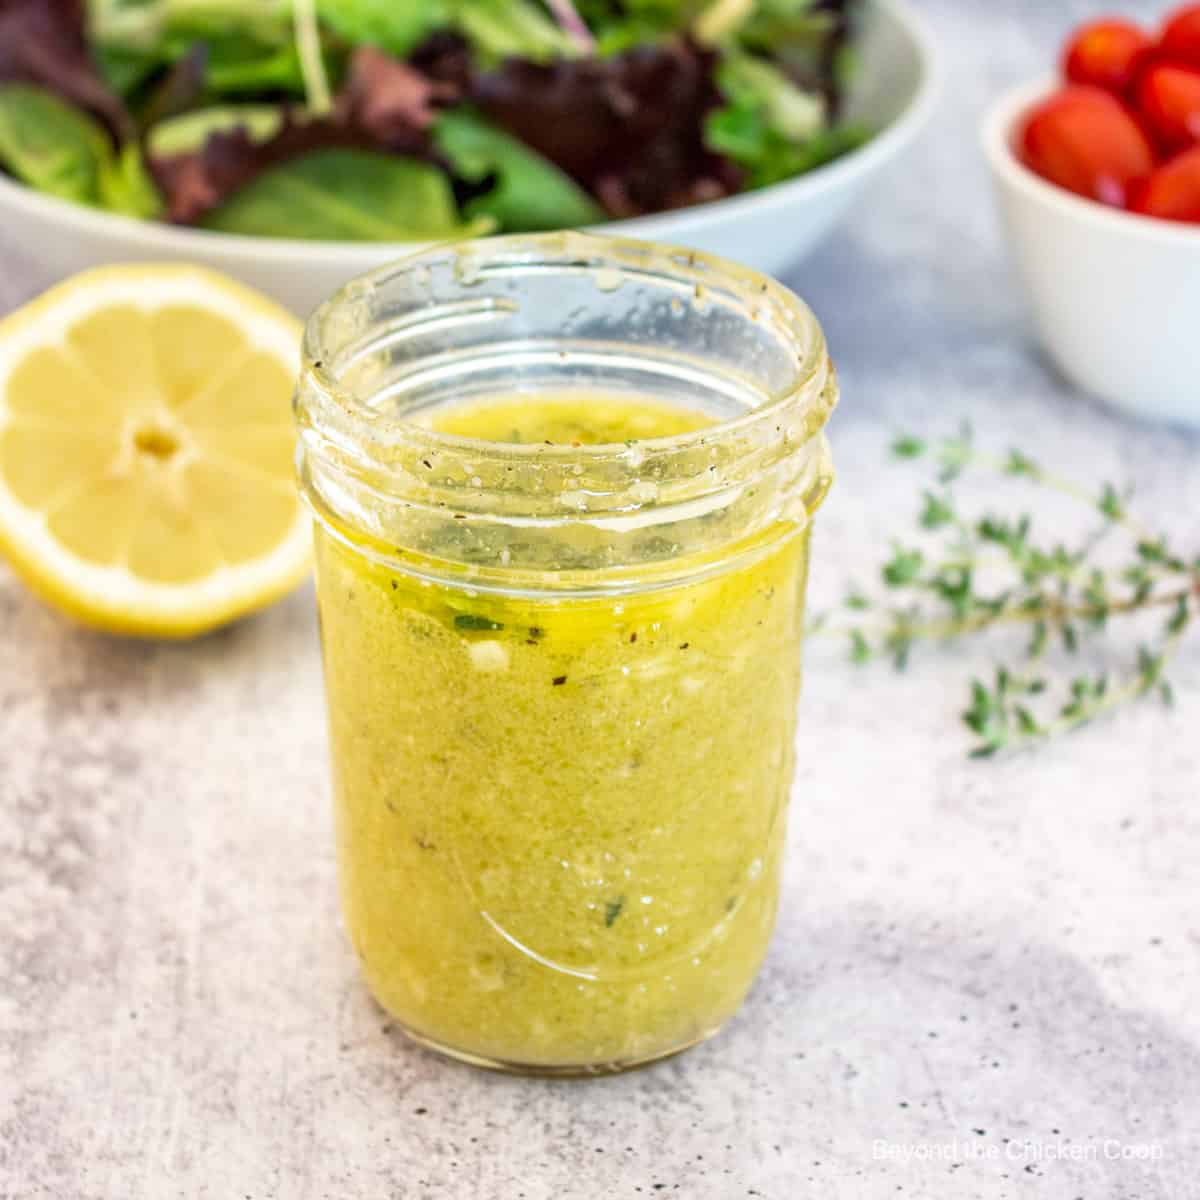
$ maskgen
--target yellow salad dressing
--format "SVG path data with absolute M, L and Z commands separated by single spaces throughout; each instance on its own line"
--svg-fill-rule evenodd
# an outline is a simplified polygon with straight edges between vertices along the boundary
M 349 934 L 377 999 L 420 1039 L 487 1062 L 542 1067 L 630 1064 L 705 1037 L 737 1009 L 765 953 L 774 918 L 793 754 L 807 539 L 806 529 L 782 521 L 707 577 L 619 594 L 475 591 L 464 582 L 436 582 L 372 558 L 317 527 L 319 599 L 329 699 L 341 882 Z M 709 416 L 633 396 L 513 396 L 440 410 L 431 421 L 438 432 L 509 443 L 622 443 L 688 432 L 712 423 Z

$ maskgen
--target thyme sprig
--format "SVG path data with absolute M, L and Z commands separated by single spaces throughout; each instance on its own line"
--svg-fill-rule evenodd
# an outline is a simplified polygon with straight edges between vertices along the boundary
M 1023 627 L 1029 631 L 1016 662 L 998 666 L 990 679 L 974 678 L 962 719 L 975 738 L 971 753 L 975 758 L 1034 744 L 1072 730 L 1153 691 L 1169 704 L 1173 698 L 1165 670 L 1200 608 L 1200 557 L 1186 558 L 1128 511 L 1132 493 L 1106 481 L 1096 492 L 1050 472 L 1019 450 L 1000 457 L 977 451 L 969 428 L 936 442 L 906 435 L 892 442 L 894 458 L 930 462 L 936 467 L 937 485 L 923 492 L 918 517 L 921 540 L 895 543 L 879 574 L 884 593 L 875 598 L 854 587 L 843 600 L 843 622 L 820 621 L 819 629 L 846 636 L 850 660 L 860 665 L 882 657 L 904 670 L 915 644 L 977 634 L 998 626 Z M 1029 511 L 1012 516 L 989 511 L 970 517 L 963 513 L 953 487 L 967 468 L 983 468 L 1059 492 L 1090 507 L 1097 516 L 1097 528 L 1077 546 L 1039 539 Z M 1075 656 L 1083 639 L 1106 629 L 1114 617 L 1161 613 L 1158 634 L 1137 647 L 1135 660 L 1118 674 L 1080 672 L 1054 682 L 1038 670 L 1051 647 Z M 1095 554 L 1102 543 L 1119 533 L 1130 546 L 1119 565 L 1100 565 Z

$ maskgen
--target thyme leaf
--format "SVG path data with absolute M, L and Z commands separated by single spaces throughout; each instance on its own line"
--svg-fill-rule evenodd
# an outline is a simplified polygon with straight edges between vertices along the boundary
M 1017 448 L 997 457 L 977 449 L 969 426 L 955 436 L 934 440 L 903 433 L 892 441 L 890 455 L 901 461 L 923 460 L 935 469 L 939 487 L 922 490 L 917 516 L 921 545 L 897 541 L 880 568 L 881 596 L 850 586 L 841 602 L 842 623 L 825 613 L 818 631 L 846 636 L 850 661 L 860 665 L 882 656 L 903 670 L 919 644 L 977 634 L 998 626 L 1025 626 L 1030 633 L 1014 660 L 997 666 L 991 675 L 971 679 L 962 721 L 973 736 L 971 756 L 981 758 L 1042 742 L 1090 722 L 1135 699 L 1154 692 L 1168 706 L 1174 695 L 1165 671 L 1200 610 L 1200 556 L 1181 554 L 1163 536 L 1147 529 L 1128 511 L 1132 492 L 1106 480 L 1097 492 L 1055 474 Z M 967 519 L 952 485 L 970 468 L 982 468 L 1066 495 L 1099 515 L 1102 525 L 1078 545 L 1039 538 L 1030 512 L 984 514 Z M 1118 672 L 1076 670 L 1054 680 L 1032 669 L 1055 647 L 1074 657 L 1084 655 L 1084 639 L 1104 635 L 1116 619 L 1156 611 L 1164 614 L 1158 637 L 1138 647 L 1135 660 Z M 1109 536 L 1125 535 L 1131 548 L 1125 562 L 1115 567 L 1100 564 L 1093 552 Z M 982 579 L 1003 576 L 1000 590 L 985 590 Z

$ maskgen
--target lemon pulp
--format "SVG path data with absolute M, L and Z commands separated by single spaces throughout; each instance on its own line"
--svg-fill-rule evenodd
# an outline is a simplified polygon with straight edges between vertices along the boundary
M 307 530 L 291 472 L 294 440 L 290 411 L 299 329 L 293 317 L 229 279 L 193 268 L 132 266 L 84 272 L 0 323 L 0 547 L 36 591 L 85 622 L 119 632 L 182 636 L 203 631 L 271 600 L 302 577 L 308 562 Z

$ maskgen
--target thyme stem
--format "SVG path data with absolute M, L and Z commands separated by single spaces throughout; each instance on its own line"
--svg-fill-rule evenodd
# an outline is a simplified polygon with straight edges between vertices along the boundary
M 903 670 L 915 644 L 978 634 L 1002 625 L 1033 630 L 1019 662 L 998 666 L 990 683 L 973 678 L 963 721 L 977 738 L 971 753 L 977 757 L 1040 742 L 1070 731 L 1156 689 L 1168 704 L 1173 694 L 1164 674 L 1200 607 L 1200 557 L 1187 561 L 1127 510 L 1129 494 L 1105 482 L 1097 495 L 1075 481 L 1050 473 L 1017 449 L 1002 457 L 976 451 L 968 428 L 957 436 L 933 443 L 907 436 L 896 439 L 892 452 L 900 459 L 930 459 L 939 469 L 940 491 L 925 490 L 918 522 L 924 533 L 941 539 L 939 548 L 898 543 L 879 573 L 887 598 L 870 598 L 855 588 L 843 602 L 849 616 L 841 622 L 817 619 L 809 633 L 846 637 L 851 661 L 862 664 L 882 654 Z M 964 517 L 950 487 L 968 467 L 981 467 L 1056 491 L 1098 512 L 1104 522 L 1074 548 L 1035 542 L 1032 515 Z M 1114 681 L 1105 673 L 1072 675 L 1057 703 L 1048 679 L 1030 673 L 1025 665 L 1043 658 L 1053 634 L 1067 653 L 1078 653 L 1083 635 L 1107 630 L 1111 618 L 1166 612 L 1166 621 L 1158 640 L 1138 646 L 1135 667 Z M 1094 551 L 1118 531 L 1133 542 L 1134 554 L 1119 568 L 1097 566 Z M 1003 590 L 990 594 L 980 589 L 979 573 L 1003 582 Z
M 1200 580 L 1184 588 L 1138 601 L 1132 598 L 1113 602 L 1104 609 L 1082 606 L 1061 605 L 1052 600 L 1043 611 L 1031 611 L 1018 607 L 1011 607 L 994 614 L 981 614 L 965 620 L 944 619 L 906 625 L 915 638 L 946 640 L 978 632 L 999 624 L 1017 622 L 1085 620 L 1093 621 L 1107 615 L 1133 613 L 1159 607 L 1177 606 L 1181 599 L 1200 598 Z M 890 626 L 880 620 L 850 625 L 831 625 L 827 623 L 811 628 L 806 635 L 811 637 L 848 636 L 854 631 L 884 633 Z

